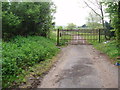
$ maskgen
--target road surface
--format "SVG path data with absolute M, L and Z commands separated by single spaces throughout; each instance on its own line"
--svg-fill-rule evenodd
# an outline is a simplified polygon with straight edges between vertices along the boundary
M 41 83 L 38 87 L 39 88 L 118 88 L 118 68 L 112 64 L 110 62 L 109 58 L 105 55 L 102 53 L 101 53 L 95 49 L 94 49 L 92 45 L 69 45 L 66 47 L 62 48 L 62 50 L 60 54 L 57 56 L 60 56 L 56 59 L 58 59 L 58 61 L 55 65 L 43 79 Z

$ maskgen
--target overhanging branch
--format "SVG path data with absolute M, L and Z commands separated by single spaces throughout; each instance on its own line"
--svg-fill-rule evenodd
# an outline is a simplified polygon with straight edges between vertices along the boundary
M 85 4 L 95 13 L 99 16 L 100 16 L 101 19 L 102 17 L 102 16 L 96 12 L 93 8 L 89 6 L 87 2 L 84 1 Z

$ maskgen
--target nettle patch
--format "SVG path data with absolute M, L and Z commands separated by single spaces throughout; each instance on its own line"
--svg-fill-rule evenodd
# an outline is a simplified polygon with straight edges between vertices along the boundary
M 2 53 L 3 57 L 2 66 L 2 75 L 3 87 L 9 87 L 17 83 L 18 83 L 22 82 L 24 77 L 25 71 L 29 69 L 29 67 L 30 67 L 40 62 L 50 58 L 56 54 L 58 50 L 58 49 L 55 45 L 53 40 L 47 39 L 43 37 L 36 36 L 32 36 L 26 37 L 28 38 L 17 36 L 19 37 L 17 37 L 13 40 L 12 40 L 9 42 L 4 42 L 2 43 L 3 49 Z

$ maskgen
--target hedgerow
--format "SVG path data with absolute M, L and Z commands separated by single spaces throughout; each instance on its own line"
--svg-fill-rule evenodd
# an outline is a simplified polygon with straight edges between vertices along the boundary
M 53 15 L 55 12 L 55 7 L 54 3 L 50 0 L 49 1 L 51 2 L 22 2 L 24 1 L 18 2 L 11 2 L 13 1 L 6 2 L 2 2 L 2 36 L 4 40 L 8 41 L 13 37 L 17 36 L 18 35 L 24 36 L 31 35 L 36 35 L 40 36 L 49 37 L 50 31 L 53 29 L 54 25 L 53 19 Z
M 53 40 L 47 39 L 43 37 L 35 36 L 28 36 L 27 38 L 19 36 L 9 42 L 3 42 L 2 45 L 3 48 L 2 53 L 3 58 L 2 63 L 2 84 L 4 88 L 9 87 L 16 83 L 21 82 L 19 81 L 23 80 L 25 71 L 29 69 L 29 67 L 30 67 L 42 61 L 50 58 L 56 54 L 58 50 L 58 49 L 55 45 Z

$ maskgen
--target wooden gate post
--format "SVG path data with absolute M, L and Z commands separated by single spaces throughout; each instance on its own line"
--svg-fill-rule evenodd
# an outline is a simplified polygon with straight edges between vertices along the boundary
M 99 42 L 100 44 L 101 37 L 100 28 L 99 31 Z
M 59 33 L 59 28 L 57 31 L 57 46 L 59 46 L 59 38 L 60 34 Z

